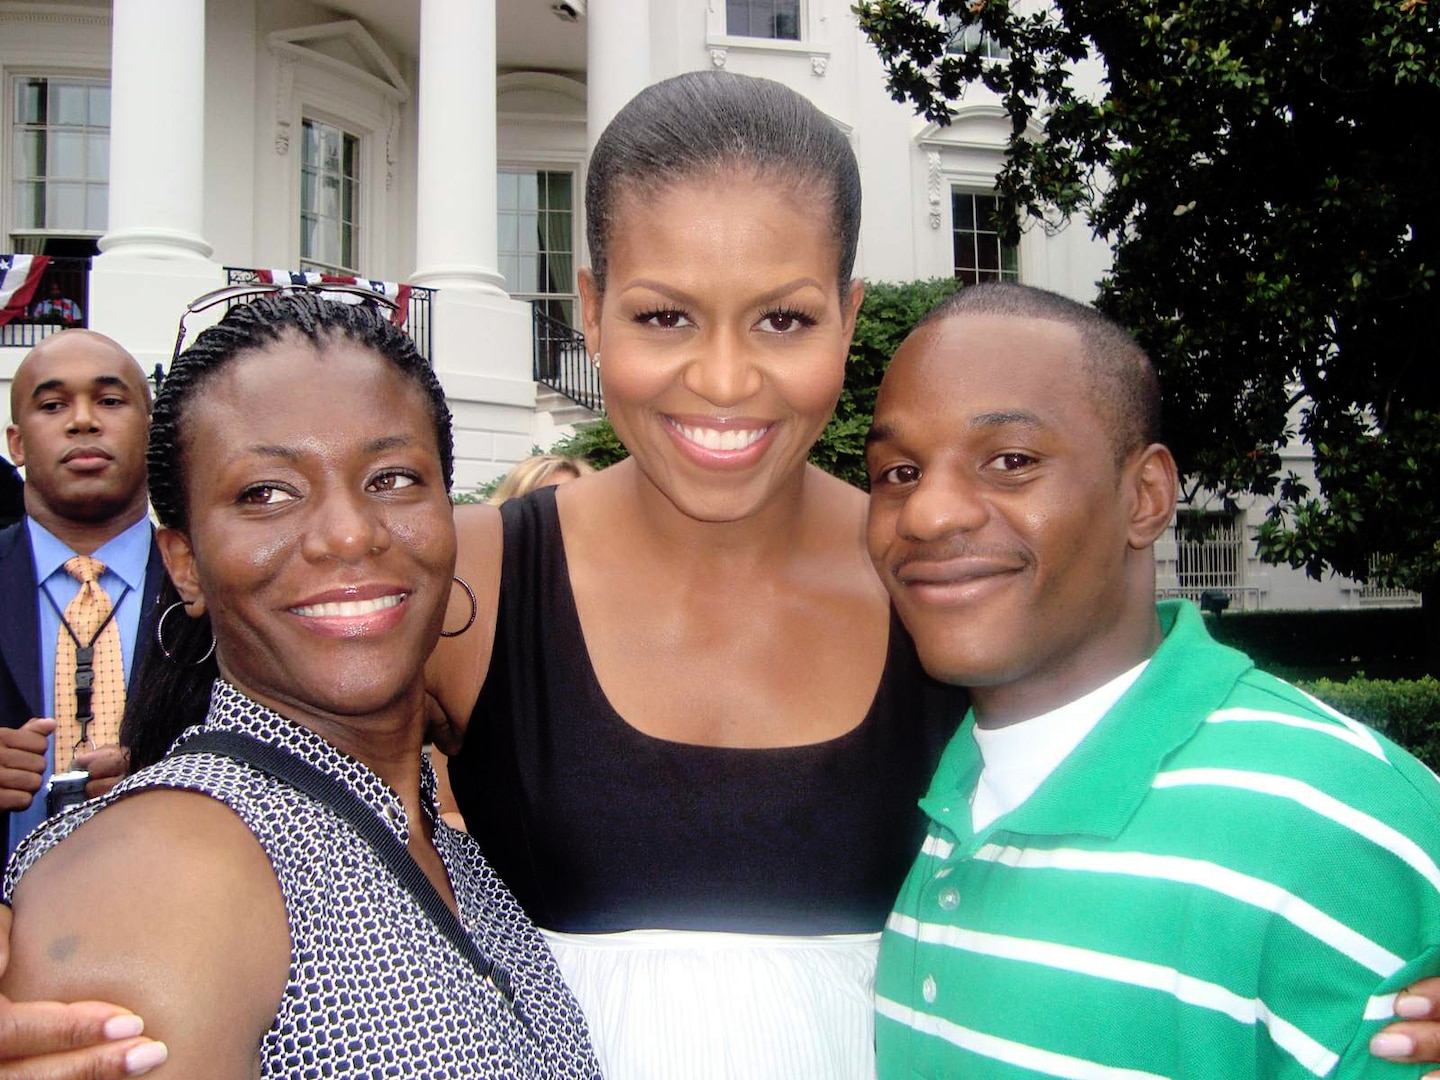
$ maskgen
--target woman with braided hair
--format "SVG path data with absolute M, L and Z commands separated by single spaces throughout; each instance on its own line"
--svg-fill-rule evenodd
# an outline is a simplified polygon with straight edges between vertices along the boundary
M 4 983 L 7 994 L 69 1000 L 108 997 L 144 1016 L 154 1039 L 140 1065 L 168 1052 L 165 1076 L 597 1078 L 583 1018 L 540 936 L 469 838 L 441 823 L 422 750 L 426 721 L 422 667 L 442 628 L 456 553 L 449 494 L 452 464 L 450 417 L 437 381 L 408 338 L 372 309 L 287 292 L 235 307 L 177 360 L 156 402 L 148 455 L 159 541 L 171 582 L 159 643 L 126 718 L 126 740 L 140 769 L 108 794 L 49 821 L 18 851 L 4 884 L 15 910 L 15 953 Z

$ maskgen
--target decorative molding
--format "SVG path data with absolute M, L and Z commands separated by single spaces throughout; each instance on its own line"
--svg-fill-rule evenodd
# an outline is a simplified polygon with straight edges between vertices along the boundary
M 586 119 L 587 88 L 584 83 L 568 76 L 536 71 L 518 71 L 499 76 L 496 81 L 496 114 L 499 119 L 523 125 L 537 122 L 584 127 Z
M 950 123 L 944 127 L 931 121 L 914 138 L 915 144 L 923 148 L 985 150 L 1003 153 L 1010 134 L 1010 120 L 1008 112 L 1000 105 L 963 103 L 952 111 Z M 1026 135 L 1032 138 L 1043 138 L 1044 126 L 1032 117 L 1027 126 Z
M 746 52 L 811 56 L 818 55 L 829 56 L 833 50 L 823 41 L 807 39 L 803 40 L 778 39 L 722 34 L 711 34 L 706 37 L 706 48 L 731 50 Z
M 85 25 L 109 27 L 112 22 L 110 10 L 76 5 L 58 5 L 16 2 L 12 3 L 0 3 L 0 21 L 23 22 L 42 24 Z
M 812 74 L 817 77 L 825 77 L 828 67 L 828 55 L 812 54 L 810 57 L 810 62 Z
M 386 122 L 384 155 L 386 167 L 385 174 L 385 187 L 387 192 L 392 189 L 396 165 L 398 160 L 401 114 L 398 104 L 392 101 L 386 101 Z
M 275 100 L 275 129 L 274 148 L 277 155 L 284 156 L 288 154 L 291 138 L 292 105 L 294 82 L 294 60 L 285 56 L 278 56 L 277 61 Z
M 725 48 L 715 47 L 709 49 L 709 54 L 712 66 L 718 69 L 724 69 L 729 51 Z
M 541 91 L 553 93 L 567 97 L 583 105 L 587 98 L 587 88 L 584 83 L 568 76 L 547 72 L 526 70 L 508 73 L 500 76 L 496 79 L 497 96 L 514 91 Z
M 301 61 L 339 74 L 381 94 L 388 100 L 397 104 L 409 99 L 411 93 L 407 82 L 393 62 L 360 22 L 353 19 L 271 33 L 266 38 L 266 46 L 280 58 Z M 342 40 L 382 73 L 378 76 L 352 63 L 333 57 L 312 46 L 337 39 Z
M 929 224 L 932 230 L 938 230 L 942 222 L 942 196 L 943 184 L 941 156 L 937 150 L 931 149 L 926 152 L 927 176 L 927 192 L 929 207 Z

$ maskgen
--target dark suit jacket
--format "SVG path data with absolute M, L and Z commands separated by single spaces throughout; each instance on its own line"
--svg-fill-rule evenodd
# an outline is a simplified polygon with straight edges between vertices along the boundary
M 43 713 L 37 586 L 32 547 L 24 519 L 0 531 L 0 726 L 14 728 Z M 136 641 L 133 648 L 130 678 L 132 683 L 153 637 L 158 614 L 156 602 L 165 571 L 152 533 Z M 0 837 L 8 832 L 9 812 L 0 812 Z
M 15 466 L 6 458 L 0 455 L 0 529 L 24 518 L 24 506 L 23 483 Z

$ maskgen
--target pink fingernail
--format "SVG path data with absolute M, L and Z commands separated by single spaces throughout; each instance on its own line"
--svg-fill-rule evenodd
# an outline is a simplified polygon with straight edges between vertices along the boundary
M 1418 995 L 1402 995 L 1396 998 L 1394 1009 L 1397 1016 L 1407 1019 L 1424 1019 L 1430 1016 L 1431 1010 L 1431 1003 L 1428 998 Z
M 131 1014 L 124 1014 L 113 1017 L 105 1022 L 102 1031 L 107 1040 L 116 1040 L 138 1036 L 143 1032 L 143 1019 L 137 1015 Z
M 1414 1040 L 1403 1034 L 1383 1032 L 1373 1037 L 1370 1043 L 1371 1054 L 1384 1058 L 1395 1058 L 1411 1056 L 1414 1052 L 1415 1046 Z
M 162 1042 L 148 1042 L 135 1047 L 125 1055 L 124 1063 L 127 1075 L 138 1075 L 149 1071 L 165 1062 L 168 1057 L 168 1047 Z

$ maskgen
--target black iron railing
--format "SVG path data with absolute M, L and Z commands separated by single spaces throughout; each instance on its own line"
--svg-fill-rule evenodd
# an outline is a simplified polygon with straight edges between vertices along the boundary
M 604 410 L 598 371 L 589 359 L 583 335 L 563 320 L 552 317 L 543 310 L 544 301 L 532 301 L 534 365 L 535 380 L 596 413 Z
M 32 347 L 45 337 L 68 327 L 88 327 L 89 299 L 88 290 L 90 266 L 90 258 L 50 257 L 49 262 L 26 308 L 26 313 L 0 327 L 0 347 Z M 52 286 L 58 287 L 59 297 L 55 298 Z M 53 298 L 53 303 L 38 307 Z M 63 304 L 62 300 L 71 302 L 74 306 Z
M 433 365 L 433 358 L 431 354 L 431 324 L 432 302 L 434 290 L 420 286 L 409 286 L 410 292 L 404 328 L 415 342 L 418 350 Z M 261 279 L 259 270 L 247 268 L 226 267 L 227 283 L 233 285 L 259 283 Z

